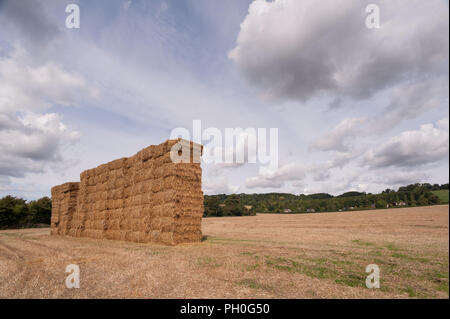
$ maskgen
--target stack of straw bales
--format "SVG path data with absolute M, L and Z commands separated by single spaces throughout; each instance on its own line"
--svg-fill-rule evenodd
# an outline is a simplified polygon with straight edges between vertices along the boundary
M 72 218 L 75 212 L 77 207 L 77 203 L 79 187 L 80 183 L 74 182 L 70 182 L 51 188 L 52 202 L 51 231 L 51 234 L 62 235 L 68 234 L 71 227 Z
M 201 220 L 203 213 L 203 193 L 201 189 L 201 173 L 200 160 L 202 145 L 179 139 L 169 140 L 159 145 L 146 147 L 132 157 L 119 159 L 82 172 L 80 176 L 80 183 L 68 183 L 52 188 L 52 234 L 68 235 L 78 237 L 103 238 L 139 242 L 153 242 L 173 245 L 188 242 L 196 242 L 201 240 Z M 190 151 L 188 156 L 180 150 L 182 161 L 172 162 L 170 151 L 175 144 L 187 146 Z

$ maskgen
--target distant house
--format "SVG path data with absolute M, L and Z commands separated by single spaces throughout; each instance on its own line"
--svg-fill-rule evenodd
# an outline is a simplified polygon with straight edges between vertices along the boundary
M 309 208 L 306 210 L 308 213 L 315 213 L 315 209 Z
M 219 207 L 225 207 L 227 205 L 223 204 L 219 204 Z
M 293 211 L 290 209 L 284 209 L 283 212 L 286 213 L 290 213 Z
M 398 201 L 400 202 L 395 202 L 391 205 L 396 206 L 406 206 L 406 203 L 403 201 Z

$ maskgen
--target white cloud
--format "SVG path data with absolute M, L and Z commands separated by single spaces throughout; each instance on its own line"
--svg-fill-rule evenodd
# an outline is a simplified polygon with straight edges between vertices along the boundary
M 233 185 L 230 184 L 227 177 L 223 176 L 208 176 L 203 179 L 203 189 L 205 193 L 205 194 L 209 195 L 216 194 L 230 194 L 235 193 L 239 190 L 239 186 Z
M 43 111 L 55 104 L 67 106 L 77 105 L 82 97 L 94 97 L 96 93 L 95 89 L 91 89 L 81 75 L 68 72 L 54 63 L 50 62 L 37 66 L 30 66 L 22 57 L 20 53 L 18 48 L 10 57 L 4 58 L 0 58 L 0 112 L 6 113 L 25 111 Z
M 284 185 L 284 181 L 270 179 L 263 176 L 257 175 L 259 176 L 255 176 L 246 178 L 245 183 L 246 187 L 250 189 L 255 188 L 279 188 L 283 186 Z
M 13 128 L 0 129 L 0 150 L 5 154 L 36 160 L 57 160 L 61 159 L 60 148 L 62 141 L 72 143 L 78 140 L 79 136 L 78 132 L 68 130 L 66 126 L 62 123 L 57 113 L 48 113 L 41 115 L 29 114 L 23 117 L 11 118 L 11 121 L 17 121 L 12 124 Z
M 285 181 L 298 181 L 304 179 L 308 170 L 307 166 L 302 163 L 292 162 L 281 166 L 276 169 L 267 169 L 263 170 L 256 176 L 247 178 L 245 181 L 246 188 L 279 188 L 284 185 Z
M 66 146 L 78 141 L 79 136 L 78 132 L 68 130 L 66 126 L 62 123 L 59 115 L 54 113 L 48 113 L 40 115 L 29 113 L 23 116 L 9 116 L 8 118 L 3 114 L 0 119 L 0 160 L 0 175 L 19 177 L 28 172 L 42 172 L 47 162 L 62 161 L 62 152 Z M 1 125 L 7 119 L 7 125 Z
M 425 181 L 429 178 L 429 175 L 423 172 L 417 171 L 394 171 L 392 172 L 387 172 L 381 177 L 376 178 L 375 181 L 378 184 L 388 185 L 392 187 L 395 186 L 402 186 L 414 183 L 417 183 Z
M 447 157 L 449 152 L 449 142 L 448 119 L 442 119 L 436 126 L 429 124 L 422 125 L 419 130 L 406 131 L 398 135 L 391 138 L 386 142 L 380 146 L 370 150 L 365 154 L 364 158 L 367 165 L 376 168 L 393 166 L 404 167 L 418 166 L 419 165 L 433 163 Z
M 379 29 L 369 29 L 365 27 L 366 14 L 365 9 L 367 3 L 356 0 L 349 0 L 342 2 L 331 0 L 318 1 L 312 0 L 277 0 L 273 1 L 257 0 L 250 5 L 247 17 L 242 23 L 236 46 L 229 55 L 249 82 L 259 88 L 269 98 L 305 101 L 316 96 L 327 95 L 333 98 L 335 102 L 347 97 L 358 100 L 368 98 L 385 89 L 404 82 L 417 83 L 427 81 L 431 77 L 448 74 L 448 3 L 440 0 L 423 1 L 419 0 L 381 0 L 372 2 L 380 5 L 381 25 Z
M 331 168 L 342 168 L 348 164 L 353 160 L 354 160 L 360 156 L 362 152 L 359 150 L 352 150 L 354 151 L 346 152 L 337 152 L 334 158 L 333 159 L 326 162 L 326 167 Z
M 0 57 L 0 175 L 4 176 L 3 180 L 9 177 L 23 177 L 27 173 L 36 173 L 41 172 L 52 163 L 63 160 L 64 148 L 79 140 L 79 133 L 70 129 L 63 123 L 60 114 L 46 111 L 52 106 L 56 104 L 67 106 L 73 106 L 80 103 L 81 97 L 94 96 L 94 91 L 90 89 L 82 76 L 66 71 L 55 63 L 49 62 L 35 65 L 26 59 L 21 49 L 17 48 L 8 56 Z
M 345 144 L 347 139 L 355 137 L 355 134 L 357 134 L 358 130 L 361 130 L 361 125 L 363 125 L 366 119 L 362 118 L 346 118 L 339 123 L 332 129 L 323 136 L 317 140 L 311 145 L 312 149 L 323 151 L 331 151 L 331 150 L 343 152 L 347 151 L 349 146 Z

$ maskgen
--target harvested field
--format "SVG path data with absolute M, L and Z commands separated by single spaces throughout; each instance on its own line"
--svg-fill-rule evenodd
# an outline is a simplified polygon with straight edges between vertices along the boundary
M 5 298 L 186 298 L 449 298 L 449 205 L 441 206 L 350 212 L 294 215 L 261 215 L 249 217 L 209 218 L 202 220 L 203 242 L 166 246 L 99 239 L 50 236 L 50 228 L 0 231 L 0 297 Z M 78 290 L 65 288 L 65 269 L 68 264 L 79 264 L 81 271 L 81 286 Z M 376 263 L 381 269 L 381 289 L 367 289 L 365 285 L 365 266 Z

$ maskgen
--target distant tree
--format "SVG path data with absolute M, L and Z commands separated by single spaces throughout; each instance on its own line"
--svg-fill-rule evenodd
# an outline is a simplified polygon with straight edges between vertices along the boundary
M 29 223 L 34 224 L 50 224 L 51 214 L 51 207 L 52 209 L 51 199 L 47 197 L 42 198 L 35 201 L 31 201 L 28 205 L 29 210 L 28 217 Z
M 315 193 L 317 194 L 313 194 L 307 195 L 308 198 L 315 199 L 324 199 L 333 198 L 334 196 L 327 193 Z
M 240 203 L 239 198 L 237 195 L 230 195 L 224 202 L 225 205 L 224 210 L 224 216 L 240 216 L 244 215 L 244 209 L 242 204 Z
M 417 183 L 400 187 L 397 191 L 390 189 L 386 189 L 378 194 L 350 191 L 336 197 L 325 193 L 320 193 L 308 195 L 302 194 L 298 195 L 282 193 L 246 194 L 225 195 L 225 194 L 205 196 L 205 216 L 227 216 L 246 215 L 265 212 L 272 213 L 282 212 L 287 209 L 297 213 L 304 212 L 308 209 L 313 209 L 317 212 L 321 212 L 354 209 L 365 209 L 380 208 L 386 208 L 387 203 L 395 207 L 395 205 L 404 202 L 407 206 L 428 205 L 433 205 L 439 203 L 439 198 L 431 191 L 439 186 L 440 189 L 448 189 L 448 184 L 439 185 L 423 184 Z M 247 209 L 243 206 L 251 206 L 253 209 Z
M 0 229 L 13 228 L 35 227 L 38 224 L 50 224 L 51 212 L 51 198 L 46 197 L 27 203 L 26 200 L 8 195 L 0 199 Z
M 365 192 L 349 191 L 351 192 L 347 192 L 340 195 L 337 197 L 346 197 L 363 196 L 367 194 Z
M 422 195 L 418 198 L 417 203 L 420 206 L 428 205 L 428 201 L 426 197 L 423 195 Z
M 28 208 L 25 199 L 17 198 L 9 195 L 0 199 L 0 228 L 7 228 L 12 226 L 17 227 L 20 225 L 26 224 L 27 220 L 27 212 Z
M 375 204 L 376 206 L 376 208 L 386 208 L 387 204 L 388 203 L 384 200 L 380 199 L 378 200 L 377 200 Z

